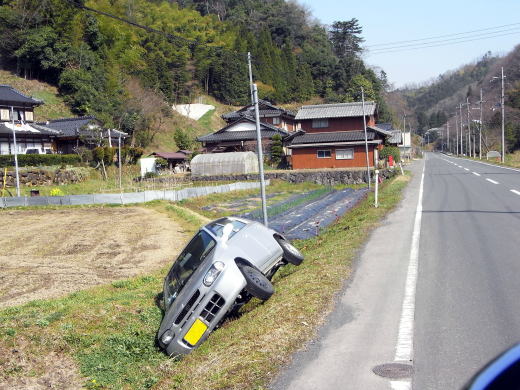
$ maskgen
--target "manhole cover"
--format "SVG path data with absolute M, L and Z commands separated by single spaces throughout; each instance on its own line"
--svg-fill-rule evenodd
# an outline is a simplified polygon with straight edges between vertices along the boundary
M 407 364 L 403 363 L 389 363 L 385 364 L 379 365 L 373 368 L 373 372 L 378 375 L 382 377 L 393 379 L 397 379 L 410 378 L 413 373 L 413 369 L 412 365 Z

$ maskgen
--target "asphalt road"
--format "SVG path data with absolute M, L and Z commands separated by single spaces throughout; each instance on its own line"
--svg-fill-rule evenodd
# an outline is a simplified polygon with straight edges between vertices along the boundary
M 491 358 L 520 339 L 520 171 L 512 170 L 437 154 L 429 154 L 426 162 L 415 319 L 414 358 L 413 389 L 457 389 Z
M 429 152 L 424 160 L 415 162 L 411 167 L 414 175 L 401 204 L 372 234 L 355 265 L 355 270 L 316 339 L 296 355 L 288 366 L 272 384 L 270 389 L 392 389 L 397 390 L 458 389 L 481 367 L 497 354 L 520 340 L 520 170 L 507 169 Z M 413 374 L 408 377 L 389 379 L 374 374 L 373 367 L 384 363 L 402 363 L 413 366 Z

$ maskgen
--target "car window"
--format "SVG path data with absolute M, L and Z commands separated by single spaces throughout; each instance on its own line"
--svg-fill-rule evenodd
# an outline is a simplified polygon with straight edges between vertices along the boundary
M 233 226 L 233 230 L 229 238 L 233 237 L 236 233 L 240 231 L 246 224 L 240 221 L 227 218 L 223 218 L 206 225 L 206 228 L 212 232 L 216 237 L 221 237 L 223 233 L 223 229 L 226 224 L 231 223 Z
M 193 238 L 179 256 L 173 265 L 168 275 L 168 280 L 167 282 L 169 295 L 174 299 L 195 271 L 213 249 L 216 244 L 215 240 L 206 232 L 202 230 L 193 237 Z

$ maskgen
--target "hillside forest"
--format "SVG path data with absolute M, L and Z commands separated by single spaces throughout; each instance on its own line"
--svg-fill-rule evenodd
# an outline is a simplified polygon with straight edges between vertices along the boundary
M 259 88 L 260 97 L 278 104 L 303 102 L 315 99 L 326 102 L 342 102 L 359 100 L 362 86 L 367 100 L 376 100 L 380 105 L 379 113 L 382 120 L 391 120 L 382 97 L 387 84 L 384 72 L 377 72 L 366 66 L 362 59 L 362 27 L 357 19 L 340 20 L 327 27 L 316 22 L 305 8 L 295 2 L 280 0 L 182 0 L 176 1 L 135 0 L 0 0 L 0 69 L 7 70 L 24 78 L 42 81 L 54 85 L 75 115 L 94 115 L 108 126 L 130 133 L 136 146 L 148 146 L 157 130 L 172 116 L 171 104 L 191 102 L 198 96 L 207 94 L 228 105 L 248 104 L 249 98 L 247 52 L 251 52 L 253 77 Z
M 388 103 L 401 125 L 405 113 L 407 123 L 420 135 L 430 128 L 445 128 L 448 121 L 451 131 L 450 137 L 454 145 L 455 129 L 457 125 L 460 130 L 460 112 L 462 108 L 464 130 L 466 127 L 468 110 L 465 104 L 469 102 L 470 123 L 473 131 L 478 132 L 480 113 L 480 92 L 482 88 L 483 146 L 483 153 L 489 150 L 500 150 L 501 126 L 501 114 L 500 105 L 501 85 L 500 80 L 495 77 L 500 77 L 502 66 L 506 75 L 505 88 L 505 119 L 506 151 L 511 152 L 520 149 L 520 71 L 517 66 L 520 61 L 520 45 L 511 52 L 504 56 L 497 56 L 489 52 L 474 62 L 464 65 L 457 69 L 440 75 L 436 78 L 422 85 L 414 85 L 392 91 L 386 95 Z M 434 141 L 441 147 L 440 140 L 437 133 L 432 133 L 429 138 Z M 446 145 L 446 132 L 444 132 L 444 148 Z M 456 121 L 456 112 L 459 117 Z

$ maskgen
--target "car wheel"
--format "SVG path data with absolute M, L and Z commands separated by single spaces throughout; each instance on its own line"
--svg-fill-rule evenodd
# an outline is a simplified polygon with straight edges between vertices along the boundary
M 261 272 L 254 268 L 249 266 L 244 265 L 240 267 L 247 284 L 246 285 L 245 290 L 253 296 L 260 299 L 265 301 L 271 297 L 274 292 L 274 289 L 271 282 Z
M 277 241 L 281 247 L 283 251 L 283 257 L 291 264 L 298 266 L 304 261 L 304 257 L 299 250 L 286 240 L 280 237 L 275 237 Z

